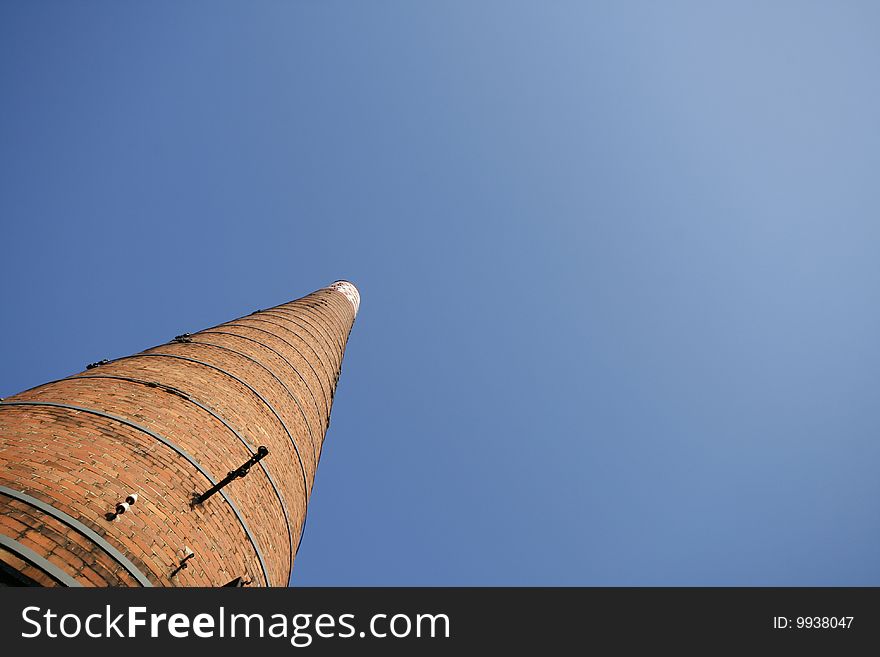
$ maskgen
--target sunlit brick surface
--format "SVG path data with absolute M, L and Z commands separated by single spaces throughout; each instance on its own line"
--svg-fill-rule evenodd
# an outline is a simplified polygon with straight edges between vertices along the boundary
M 297 300 L 264 310 L 3 399 L 0 407 L 0 477 L 0 534 L 8 539 L 0 548 L 5 581 L 20 579 L 49 587 L 60 584 L 59 570 L 83 586 L 140 586 L 119 555 L 154 586 L 222 586 L 238 577 L 260 586 L 287 585 L 300 538 L 346 345 L 361 297 L 351 283 L 339 282 Z M 261 445 L 269 448 L 268 456 L 199 505 L 192 500 L 247 461 Z M 139 498 L 126 512 L 112 517 L 117 504 L 134 492 Z M 194 554 L 176 574 L 186 545 Z M 28 497 L 52 506 L 43 510 Z

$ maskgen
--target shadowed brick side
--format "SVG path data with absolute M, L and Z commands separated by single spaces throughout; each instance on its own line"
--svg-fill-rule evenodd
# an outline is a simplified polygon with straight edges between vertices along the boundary
M 4 399 L 0 406 L 0 484 L 50 505 L 103 538 L 155 586 L 218 586 L 240 576 L 256 585 L 287 585 L 322 449 L 346 343 L 357 311 L 350 295 L 327 287 L 295 301 L 252 314 Z M 0 532 L 40 555 L 85 586 L 139 586 L 137 579 L 83 531 L 26 502 L 0 493 Z M 232 505 L 219 492 L 201 504 L 192 504 L 192 498 L 212 485 L 202 470 L 216 482 L 246 461 L 263 444 L 270 453 L 247 473 L 222 488 Z M 0 548 L 0 561 L 41 585 L 57 586 L 53 578 L 6 549 Z M 124 514 L 113 517 L 115 505 L 133 492 L 139 500 Z M 185 545 L 196 555 L 173 576 Z M 86 411 L 38 404 L 47 403 L 78 407 Z

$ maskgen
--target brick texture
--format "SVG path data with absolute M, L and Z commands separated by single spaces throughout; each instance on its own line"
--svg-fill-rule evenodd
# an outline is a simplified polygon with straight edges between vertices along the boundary
M 305 297 L 216 326 L 8 397 L 0 403 L 0 534 L 6 539 L 0 549 L 4 577 L 46 586 L 62 585 L 65 575 L 84 586 L 140 586 L 143 577 L 153 586 L 221 586 L 239 577 L 255 586 L 283 586 L 288 583 L 304 524 L 347 341 L 360 303 L 356 288 L 348 282 L 338 282 Z M 261 445 L 269 454 L 200 504 L 193 499 L 249 460 Z M 115 514 L 116 505 L 135 492 L 139 499 L 123 514 Z M 186 547 L 195 554 L 179 569 Z

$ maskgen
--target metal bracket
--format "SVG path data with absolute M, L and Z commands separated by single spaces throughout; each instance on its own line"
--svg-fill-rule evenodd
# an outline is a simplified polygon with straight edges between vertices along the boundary
M 200 494 L 196 494 L 193 498 L 193 505 L 201 504 L 221 489 L 236 479 L 245 477 L 249 472 L 252 466 L 268 455 L 269 451 L 267 447 L 263 446 L 259 446 L 256 454 L 252 455 L 247 461 L 236 469 L 228 472 L 227 476 L 204 493 Z

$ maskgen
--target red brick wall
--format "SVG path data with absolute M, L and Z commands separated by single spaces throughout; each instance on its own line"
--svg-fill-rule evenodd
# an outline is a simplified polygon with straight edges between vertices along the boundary
M 327 427 L 346 342 L 356 314 L 356 303 L 339 291 L 326 287 L 303 298 L 238 319 L 9 397 L 0 402 L 0 486 L 25 494 L 69 515 L 115 548 L 155 586 L 220 586 L 239 576 L 257 585 L 287 585 Z M 139 586 L 138 580 L 87 531 L 73 527 L 33 504 L 0 492 L 0 533 L 42 557 L 84 586 Z M 270 454 L 222 489 L 232 505 L 219 492 L 198 505 L 191 498 L 212 486 L 205 474 L 179 452 L 186 452 L 216 482 L 245 462 L 263 444 Z M 46 586 L 58 585 L 51 573 L 0 545 L 0 559 L 6 567 Z M 126 512 L 111 519 L 107 516 L 130 493 L 138 493 L 138 501 Z M 185 545 L 196 554 L 172 577 Z M 88 411 L 45 405 L 14 405 L 21 402 L 65 404 Z

